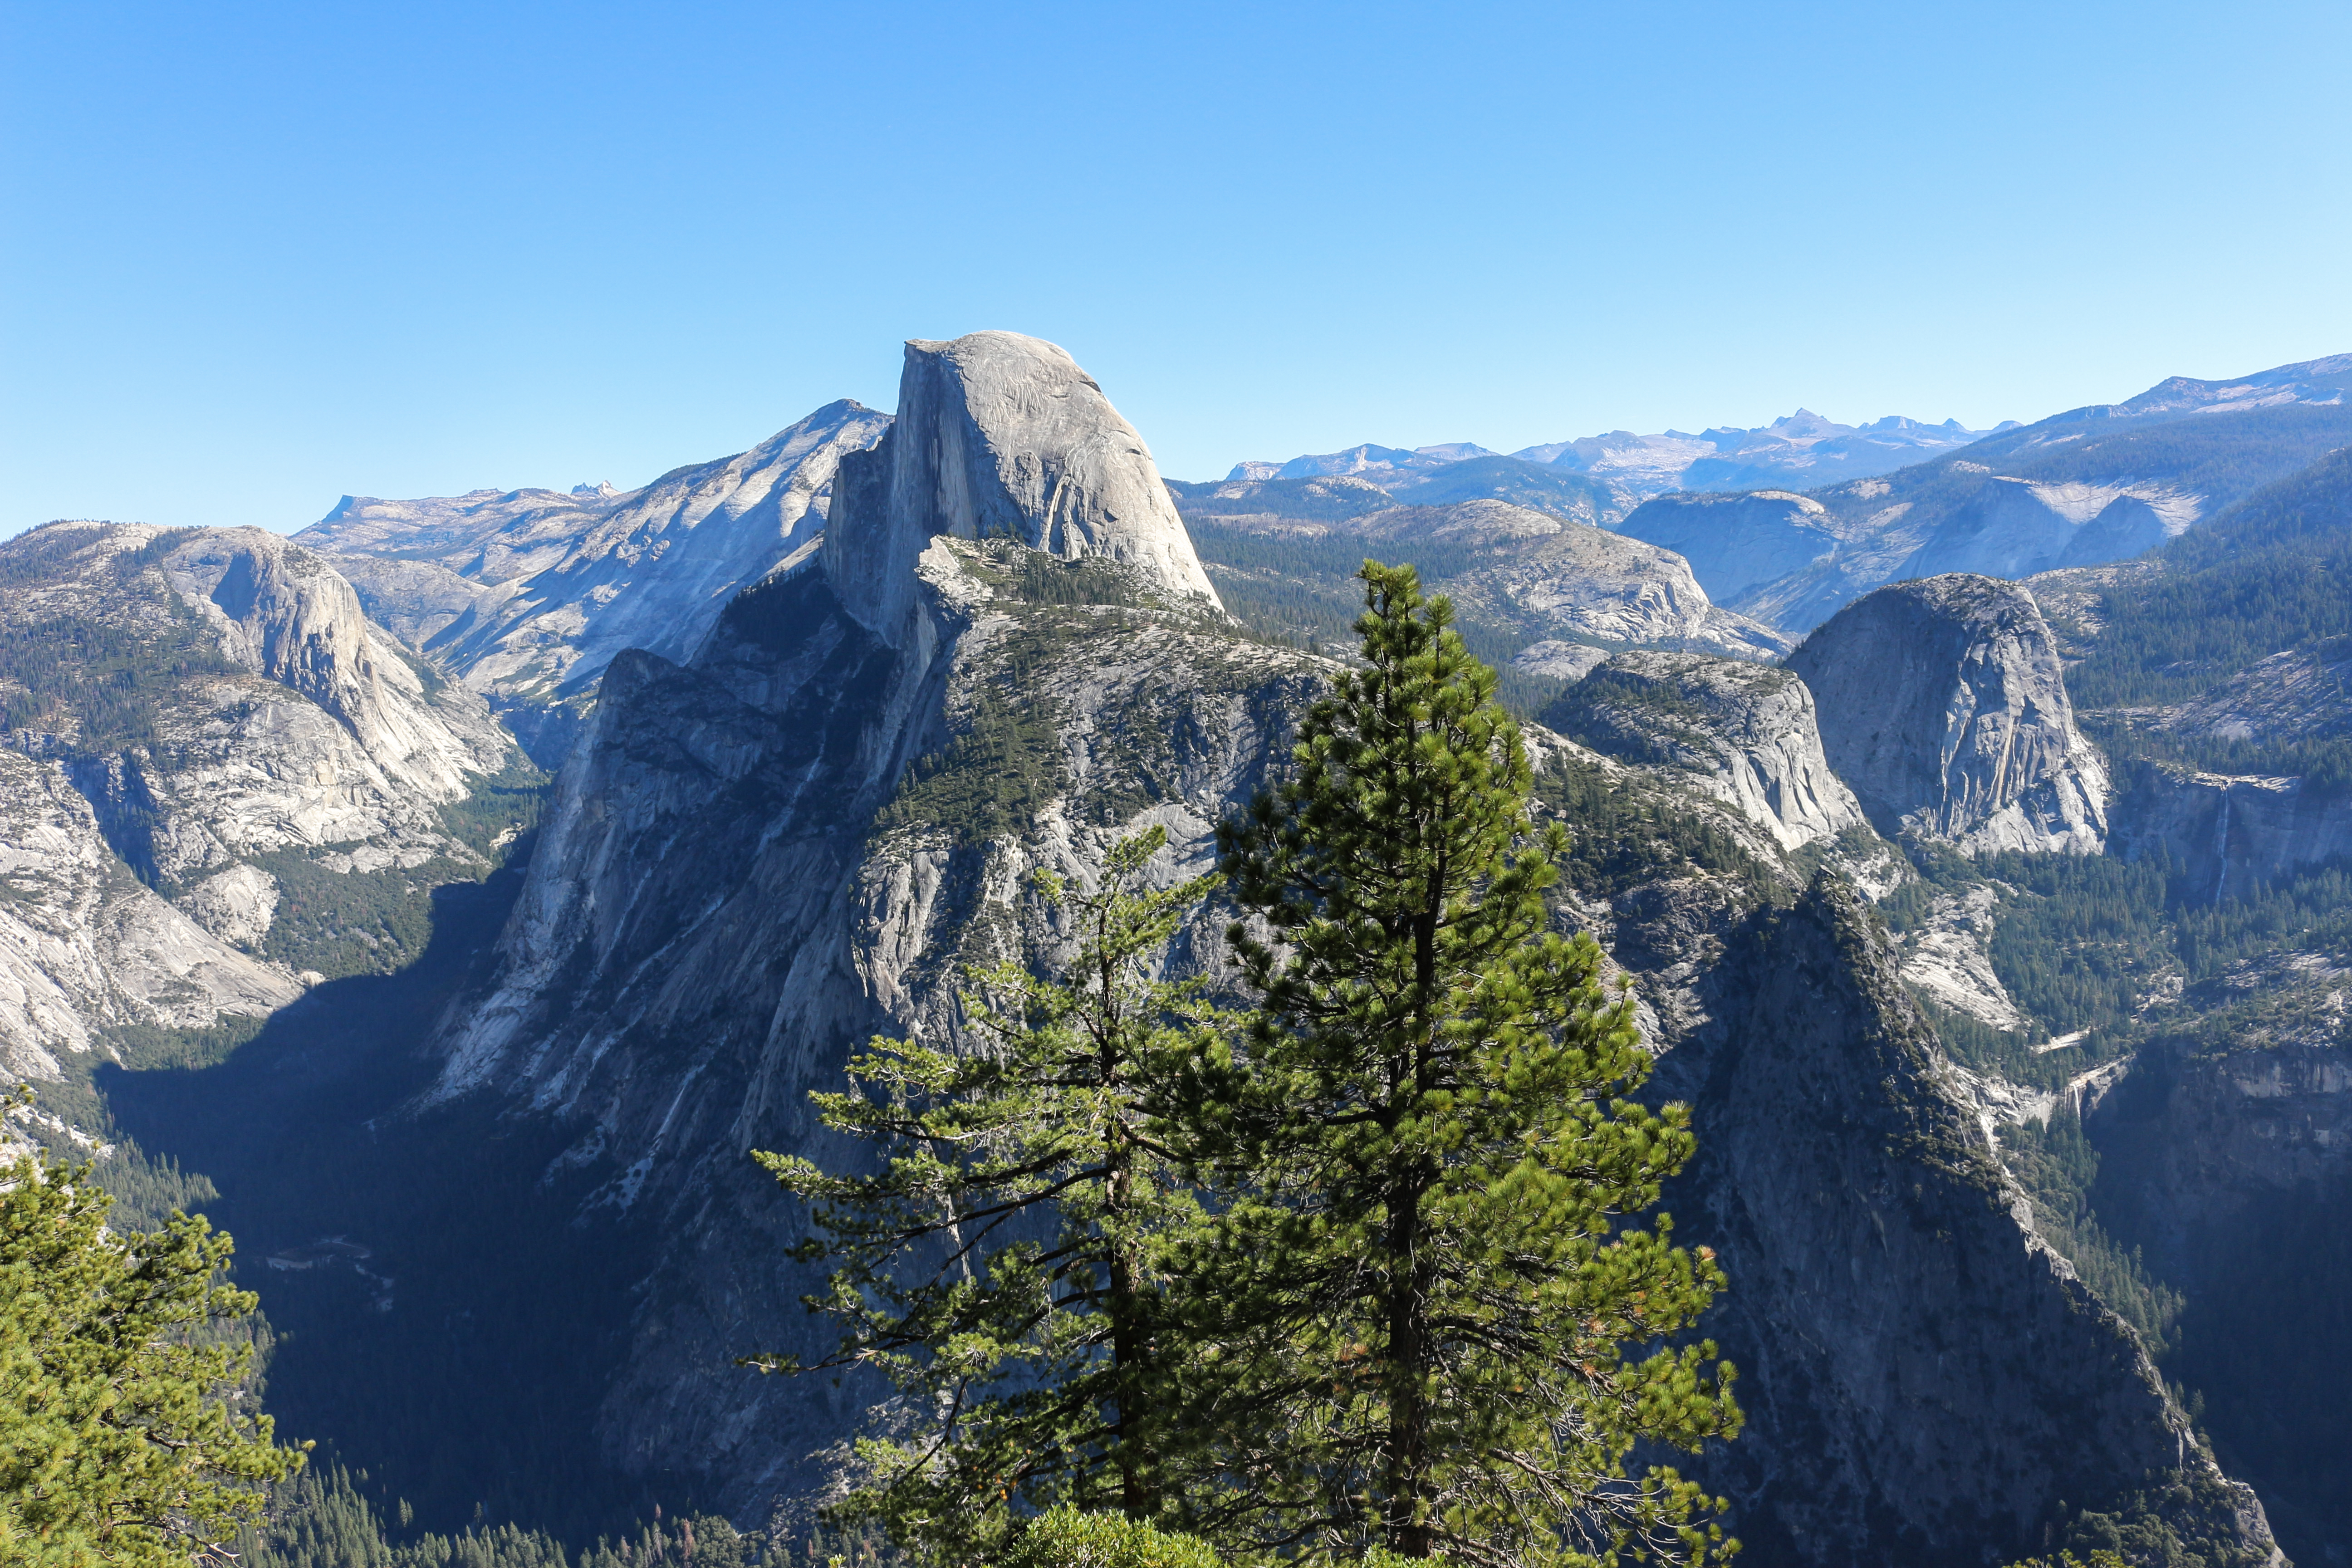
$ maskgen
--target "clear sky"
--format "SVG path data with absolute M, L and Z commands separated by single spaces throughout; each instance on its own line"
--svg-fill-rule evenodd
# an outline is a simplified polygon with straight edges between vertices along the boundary
M 350 493 L 403 496 L 606 479 L 623 486 L 742 447 L 837 395 L 892 405 L 900 340 L 1004 327 L 1058 341 L 1096 375 L 1176 478 L 1364 441 L 1519 446 L 1608 430 L 1760 424 L 1800 405 L 1849 422 L 1894 412 L 1981 426 L 2126 396 L 2170 374 L 2219 376 L 2352 349 L 2352 5 L 2327 4 L 1735 5 L 827 4 L 0 4 L 0 533 L 56 515 L 293 529 Z

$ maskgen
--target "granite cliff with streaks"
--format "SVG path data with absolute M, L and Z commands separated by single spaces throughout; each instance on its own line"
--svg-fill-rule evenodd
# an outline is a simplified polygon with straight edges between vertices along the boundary
M 2110 789 L 2104 761 L 2076 729 L 2054 639 L 2030 591 L 1987 577 L 1955 574 L 1883 587 L 1850 606 L 1811 634 L 1786 662 L 1813 691 L 1829 764 L 1851 785 L 1873 824 L 1890 837 L 1906 831 L 1949 841 L 1967 850 L 2019 849 L 2096 854 L 2105 845 Z

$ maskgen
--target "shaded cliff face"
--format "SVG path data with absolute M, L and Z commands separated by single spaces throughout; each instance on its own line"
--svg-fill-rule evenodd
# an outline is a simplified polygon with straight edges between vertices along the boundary
M 1683 555 L 1712 598 L 1729 603 L 1767 583 L 1805 567 L 1834 549 L 1841 541 L 1822 503 L 1785 490 L 1764 490 L 1742 494 L 1664 497 L 1642 505 L 1619 526 L 1622 533 Z
M 849 615 L 898 647 L 913 607 L 914 564 L 935 535 L 1010 539 L 1064 560 L 1102 557 L 1136 570 L 1145 583 L 1174 597 L 1219 603 L 1141 437 L 1113 408 L 1096 383 L 1058 346 L 1010 332 L 983 331 L 942 343 L 911 340 L 907 345 L 897 424 L 878 447 L 845 460 L 823 550 L 828 580 Z
M 2199 1455 L 2137 1339 L 2035 1235 L 2030 1204 L 2005 1176 L 1958 1079 L 1897 977 L 1895 953 L 1852 891 L 1822 879 L 1791 910 L 1754 918 L 1727 938 L 1727 957 L 1699 984 L 1708 1021 L 1681 1038 L 1660 1064 L 1657 1089 L 1692 1103 L 1700 1152 L 1668 1199 L 1682 1240 L 1713 1244 L 1734 1283 L 1707 1327 L 1738 1366 L 1748 1432 L 1692 1468 L 1733 1498 L 1749 1555 L 1768 1563 L 1974 1564 L 2039 1550 L 2061 1507 L 2104 1509 L 2152 1474 L 2179 1473 L 2205 1500 L 2169 1521 L 2185 1534 L 2217 1536 L 2262 1562 L 2272 1554 L 2259 1505 Z
M 692 654 L 733 593 L 813 542 L 824 523 L 827 500 L 840 458 L 871 446 L 889 426 L 890 417 L 845 399 L 821 408 L 745 453 L 672 471 L 639 489 L 565 494 L 535 489 L 402 501 L 352 497 L 296 538 L 331 555 L 375 616 L 411 647 L 432 656 L 504 711 L 545 764 L 560 762 L 599 676 L 621 649 L 639 647 L 677 660 Z
M 2304 778 L 2220 774 L 2161 765 L 2147 769 L 2131 791 L 2116 803 L 2117 849 L 2136 858 L 2160 854 L 2171 859 L 2201 903 L 2249 898 L 2293 873 L 2352 856 L 2352 803 L 2338 790 L 2314 788 Z
M 824 1331 L 796 1303 L 814 1281 L 781 1259 L 803 1221 L 743 1155 L 755 1145 L 843 1156 L 813 1129 L 806 1093 L 838 1087 L 846 1055 L 874 1032 L 952 1034 L 965 967 L 1059 946 L 1026 879 L 1039 867 L 1084 878 L 1115 838 L 1158 822 L 1173 840 L 1161 877 L 1196 873 L 1211 856 L 1213 825 L 1266 783 L 1293 718 L 1320 682 L 1320 661 L 1239 641 L 1210 620 L 1158 606 L 1159 584 L 1126 568 L 1051 564 L 1114 603 L 1051 604 L 1024 599 L 1026 547 L 938 538 L 919 559 L 904 648 L 891 648 L 842 609 L 823 572 L 802 573 L 741 598 L 689 668 L 635 653 L 617 660 L 547 824 L 524 896 L 502 940 L 499 984 L 452 1019 L 439 1101 L 485 1089 L 571 1130 L 566 1164 L 607 1173 L 584 1222 L 665 1238 L 599 1416 L 602 1451 L 615 1463 L 699 1472 L 734 1509 L 762 1512 L 773 1494 L 812 1482 L 809 1454 L 847 1433 L 862 1394 L 740 1373 L 730 1359 L 759 1348 L 814 1350 Z M 1216 951 L 1220 919 L 1204 915 L 1184 942 L 1197 954 Z
M 2343 1457 L 2352 1450 L 2352 1373 L 2339 1349 L 2352 1339 L 2352 1254 L 2342 1219 L 2352 1196 L 2352 1073 L 2343 1047 L 2344 1000 L 2352 958 L 2342 952 L 2273 955 L 2239 966 L 2217 983 L 2191 989 L 2190 1001 L 2210 1010 L 2203 1029 L 2160 1038 L 2085 1121 L 2101 1155 L 2095 1198 L 2110 1228 L 2188 1298 L 2166 1372 L 2198 1392 L 2221 1461 L 2260 1484 L 2281 1538 L 2302 1562 L 2336 1561 L 2352 1536 L 2352 1510 L 2342 1487 Z
M 1993 849 L 2096 853 L 2105 846 L 2109 786 L 2103 761 L 2076 729 L 2054 640 L 2030 593 L 2018 585 L 1955 574 L 1882 588 L 1853 605 L 1815 631 L 1787 661 L 1815 694 L 1827 758 L 1882 833 L 1913 832 L 1949 841 L 1969 851 Z

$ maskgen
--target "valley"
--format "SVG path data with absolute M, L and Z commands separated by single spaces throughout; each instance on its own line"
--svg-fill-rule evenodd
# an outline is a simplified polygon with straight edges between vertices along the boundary
M 1712 1247 L 1730 1283 L 1700 1327 L 1737 1366 L 1745 1431 L 1682 1458 L 1759 1565 L 1997 1563 L 2069 1547 L 2175 1568 L 2331 1563 L 2352 1552 L 2347 999 L 2352 994 L 2351 355 L 2195 383 L 1988 433 L 1896 420 L 1580 441 L 1519 452 L 1373 447 L 1171 482 L 1100 385 L 1053 343 L 984 331 L 906 346 L 895 413 L 835 401 L 740 455 L 677 468 L 638 489 L 353 499 L 299 534 L 57 521 L 0 545 L 0 1055 L 40 1096 L 20 1135 L 85 1151 L 138 1219 L 195 1205 L 232 1234 L 272 1339 L 260 1392 L 285 1435 L 314 1438 L 397 1533 L 515 1525 L 584 1552 L 657 1517 L 730 1520 L 778 1565 L 812 1553 L 814 1503 L 846 1475 L 848 1441 L 894 1415 L 878 1377 L 760 1377 L 739 1357 L 827 1351 L 801 1211 L 747 1157 L 756 1148 L 853 1165 L 861 1156 L 811 1110 L 873 1036 L 970 1047 L 969 973 L 1003 961 L 1050 969 L 1073 940 L 1035 879 L 1087 885 L 1123 837 L 1163 829 L 1154 888 L 1210 870 L 1219 828 L 1286 773 L 1303 715 L 1354 668 L 1364 559 L 1413 563 L 1522 727 L 1538 816 L 1570 835 L 1549 919 L 1598 941 L 1655 1064 L 1646 1100 L 1690 1105 L 1698 1152 L 1665 1191 L 1679 1242 Z M 1234 905 L 1204 902 L 1176 925 L 1167 966 L 1236 1001 Z

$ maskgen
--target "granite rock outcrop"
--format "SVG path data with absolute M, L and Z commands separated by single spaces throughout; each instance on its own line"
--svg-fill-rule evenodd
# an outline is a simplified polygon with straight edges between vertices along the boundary
M 1636 650 L 1615 655 L 1591 670 L 1554 710 L 1554 721 L 1570 736 L 1607 754 L 1683 770 L 1696 784 L 1767 832 L 1784 852 L 1866 826 L 1853 795 L 1831 769 L 1823 754 L 1812 698 L 1801 679 L 1787 669 L 1698 654 Z
M 1881 834 L 1914 833 L 1948 841 L 1970 853 L 1992 848 L 2096 854 L 2105 844 L 2110 788 L 2104 760 L 2076 728 L 2055 642 L 2030 592 L 2021 586 L 1979 576 L 1956 574 L 1883 587 L 1849 606 L 1811 634 L 1787 661 L 1815 695 L 1825 753 Z
M 1482 565 L 1445 578 L 1442 586 L 1465 613 L 1538 639 L 1595 639 L 1624 645 L 1661 645 L 1751 658 L 1770 658 L 1787 650 L 1790 640 L 1768 626 L 1715 605 L 1683 557 L 1622 534 L 1485 501 L 1444 510 L 1483 509 L 1486 530 L 1495 533 L 1512 515 L 1540 519 L 1549 528 L 1526 527 L 1533 544 L 1492 565 Z
M 2034 1229 L 2031 1203 L 2005 1175 L 1962 1085 L 1896 974 L 1896 956 L 1852 889 L 1823 877 L 1790 910 L 1752 920 L 1706 980 L 1711 1019 L 1661 1058 L 1657 1089 L 1691 1103 L 1700 1152 L 1668 1199 L 1681 1240 L 1713 1245 L 1735 1285 L 1708 1327 L 1739 1368 L 1748 1433 L 1686 1468 L 1733 1499 L 1747 1553 L 1767 1563 L 1969 1564 L 2024 1555 L 2063 1504 L 2102 1506 L 2123 1478 L 2177 1476 L 2205 1499 L 2200 1523 L 2258 1562 L 2278 1558 L 2259 1503 L 2201 1453 L 2137 1334 L 2102 1304 Z
M 12 1081 L 58 1081 L 75 1058 L 113 1055 L 102 1032 L 107 1026 L 205 1026 L 232 1016 L 259 1018 L 300 995 L 304 987 L 292 975 L 241 952 L 131 877 L 107 845 L 92 810 L 56 761 L 0 748 L 0 1068 Z
M 0 681 L 11 715 L 0 794 L 16 898 L 0 904 L 0 922 L 8 924 L 4 1034 L 27 1067 L 101 1046 L 110 1026 L 184 1028 L 266 1015 L 302 994 L 306 981 L 272 942 L 287 875 L 397 876 L 403 898 L 485 866 L 444 815 L 493 778 L 529 766 L 481 700 L 442 680 L 366 619 L 352 588 L 317 554 L 260 530 L 166 531 L 138 525 L 59 522 L 0 545 L 13 591 L 0 610 L 7 653 Z M 112 679 L 92 680 L 76 659 L 102 657 Z M 346 936 L 373 952 L 385 939 L 372 929 Z
M 945 342 L 908 342 L 897 422 L 874 449 L 845 458 L 822 551 L 829 581 L 846 613 L 895 647 L 901 646 L 914 605 L 915 563 L 939 534 L 971 540 L 1004 538 L 1063 560 L 1102 558 L 1133 569 L 1155 590 L 1213 610 L 1222 608 L 1142 438 L 1063 349 L 1039 340 L 1004 331 L 981 331 Z

